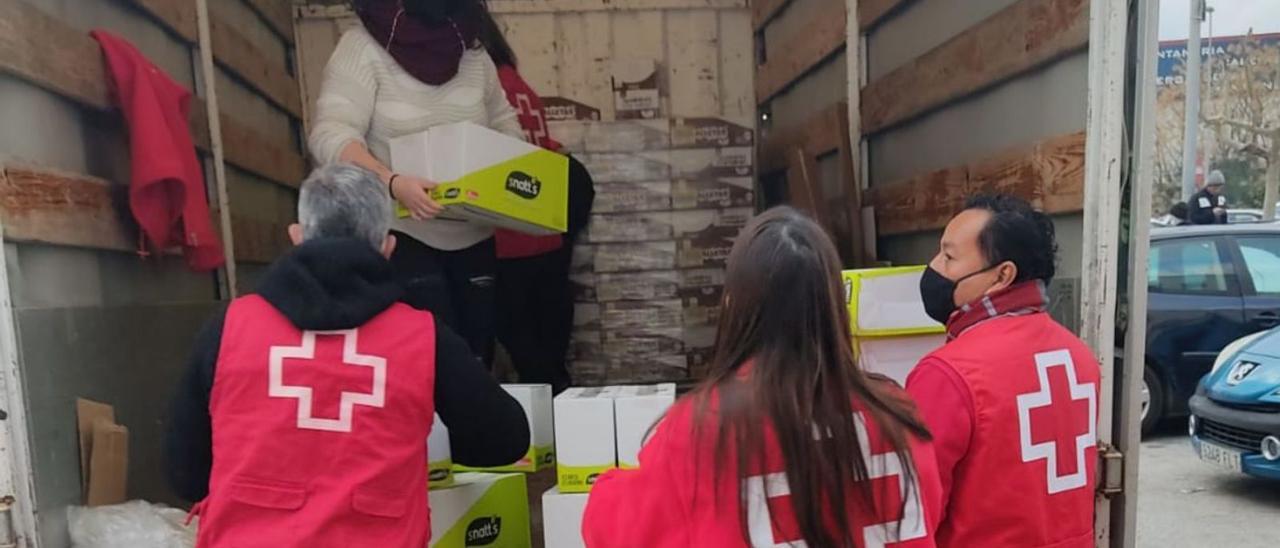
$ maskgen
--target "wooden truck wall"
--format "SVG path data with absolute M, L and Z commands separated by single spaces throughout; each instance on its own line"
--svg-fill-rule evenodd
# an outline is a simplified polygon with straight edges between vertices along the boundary
M 750 12 L 744 0 L 503 0 L 488 3 L 517 56 L 521 74 L 544 100 L 551 136 L 585 164 L 594 177 L 597 192 L 592 222 L 574 250 L 575 325 L 570 354 L 575 383 L 584 384 L 689 380 L 700 375 L 710 355 L 722 294 L 724 262 L 733 239 L 754 213 L 756 112 Z M 299 8 L 300 61 L 308 105 L 314 102 L 326 60 L 342 31 L 359 23 L 348 7 L 321 2 Z
M 920 264 L 936 253 L 938 233 L 967 196 L 988 190 L 1019 194 L 1055 217 L 1060 243 L 1061 283 L 1052 291 L 1064 322 L 1074 324 L 1073 278 L 1078 278 L 1081 252 L 1089 1 L 1083 0 L 761 0 L 753 3 L 755 41 L 762 58 L 756 84 L 760 110 L 769 117 L 760 142 L 760 179 L 767 203 L 786 201 L 809 210 L 834 233 L 847 264 L 866 264 L 877 260 L 900 264 Z
M 117 421 L 129 429 L 128 496 L 175 503 L 162 474 L 162 439 L 168 405 L 200 326 L 221 301 L 252 288 L 268 263 L 289 247 L 284 228 L 294 217 L 296 190 L 307 169 L 297 129 L 303 106 L 291 68 L 294 38 L 291 6 L 284 0 L 208 0 L 212 73 L 203 72 L 196 0 L 0 0 L 0 166 L 0 223 L 4 236 L 5 313 L 16 347 L 3 350 L 18 363 L 13 375 L 28 408 L 9 407 L 11 424 L 23 424 L 31 462 L 30 485 L 20 489 L 19 504 L 35 507 L 42 546 L 68 546 L 65 507 L 83 503 L 75 411 L 76 398 L 85 397 L 115 406 Z M 192 273 L 174 249 L 139 256 L 139 238 L 126 201 L 130 175 L 129 134 L 112 96 L 100 48 L 88 31 L 102 28 L 131 42 L 172 80 L 194 91 L 189 128 L 205 170 L 211 214 L 233 268 L 206 273 Z M 210 104 L 222 131 L 211 132 Z M 215 165 L 215 149 L 223 150 L 224 166 Z

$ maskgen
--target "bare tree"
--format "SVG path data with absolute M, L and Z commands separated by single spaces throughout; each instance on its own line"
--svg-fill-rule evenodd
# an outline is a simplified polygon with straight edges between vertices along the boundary
M 1202 118 L 1213 130 L 1211 139 L 1216 140 L 1216 148 L 1227 155 L 1251 159 L 1266 166 L 1264 200 L 1263 204 L 1264 218 L 1274 218 L 1276 203 L 1280 196 L 1280 44 L 1264 45 L 1251 33 L 1245 40 L 1232 46 L 1231 54 L 1215 65 L 1214 92 L 1202 110 Z

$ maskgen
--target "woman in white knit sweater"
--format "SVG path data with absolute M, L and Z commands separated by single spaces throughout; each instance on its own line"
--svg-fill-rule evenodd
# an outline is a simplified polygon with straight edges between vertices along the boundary
M 524 134 L 500 84 L 494 64 L 477 40 L 483 5 L 477 0 L 356 0 L 356 10 L 364 24 L 344 33 L 326 67 L 308 147 L 319 163 L 350 162 L 375 172 L 393 197 L 411 213 L 412 218 L 399 220 L 394 227 L 399 242 L 391 260 L 404 284 L 408 304 L 430 310 L 465 338 L 487 365 L 492 362 L 495 319 L 495 259 L 492 226 L 435 218 L 441 209 L 428 195 L 435 182 L 389 170 L 389 139 L 415 133 L 437 125 L 470 121 L 522 139 Z

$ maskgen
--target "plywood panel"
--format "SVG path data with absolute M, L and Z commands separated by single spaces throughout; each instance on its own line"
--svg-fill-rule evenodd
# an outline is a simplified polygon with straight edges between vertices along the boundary
M 665 60 L 667 38 L 664 26 L 663 12 L 655 10 L 624 12 L 614 14 L 614 57 L 650 58 L 661 61 Z
M 878 133 L 869 139 L 868 157 L 869 179 L 872 185 L 906 179 L 925 172 L 968 163 L 1022 144 L 1040 141 L 1052 136 L 1083 131 L 1086 112 L 1088 53 L 1083 52 L 1013 79 L 931 113 Z
M 752 25 L 752 30 L 758 30 L 765 26 L 782 11 L 787 7 L 791 0 L 757 0 L 752 3 L 751 21 Z
M 750 14 L 742 10 L 731 10 L 719 12 L 720 88 L 721 114 L 728 117 L 745 118 L 754 118 L 757 106 L 754 90 L 754 61 Z
M 297 41 L 296 55 L 305 116 L 304 120 L 309 124 L 309 115 L 319 94 L 325 66 L 340 37 L 340 32 L 335 20 L 326 18 L 301 18 L 297 24 Z
M 556 31 L 555 52 L 557 59 L 555 65 L 558 71 L 558 90 L 573 90 L 569 96 L 573 99 L 600 109 L 606 113 L 612 112 L 612 93 L 609 80 L 611 43 L 610 29 L 611 25 L 610 14 L 602 12 L 570 13 L 557 15 L 555 25 Z
M 615 61 L 652 60 L 657 64 L 664 116 L 721 116 L 739 121 L 753 118 L 756 108 L 754 88 L 754 60 L 751 32 L 751 11 L 744 6 L 723 10 L 724 0 L 707 4 L 689 0 L 670 8 L 666 2 L 648 3 L 638 10 L 631 3 L 614 1 L 605 6 L 583 5 L 554 12 L 528 8 L 535 2 L 501 1 L 490 6 L 517 56 L 522 77 L 543 97 L 563 98 L 600 110 L 600 119 L 613 121 L 615 109 L 611 78 Z M 349 8 L 307 6 L 299 22 L 299 59 L 307 95 L 307 108 L 311 108 L 326 60 L 337 38 L 333 28 L 321 22 L 353 20 Z
M 292 4 L 290 0 L 248 0 L 249 5 L 258 13 L 279 36 L 283 40 L 291 46 L 294 42 L 294 37 Z
M 609 11 L 621 12 L 639 10 L 677 10 L 706 8 L 717 9 L 747 8 L 749 0 L 498 0 L 487 3 L 490 11 L 496 14 L 519 13 L 569 13 L 576 12 Z
M 1088 40 L 1088 0 L 1021 0 L 920 57 L 865 86 L 861 98 L 862 126 L 864 134 L 871 134 L 1040 66 L 1084 48 Z
M 876 25 L 890 15 L 895 10 L 911 0 L 860 0 L 858 6 L 858 17 L 859 27 L 865 32 Z
M 46 243 L 122 251 L 130 251 L 138 248 L 137 231 L 131 224 L 122 222 L 125 189 L 100 179 L 48 170 L 41 170 L 19 167 L 7 167 L 0 171 L 0 209 L 3 213 L 5 238 L 12 241 Z
M 1013 148 L 991 157 L 965 165 L 935 171 L 904 181 L 871 187 L 870 202 L 875 209 L 879 236 L 903 234 L 941 228 L 960 207 L 966 197 L 985 192 L 1001 192 L 1020 196 L 1045 212 L 1053 214 L 1080 211 L 1083 201 L 1084 133 L 1075 133 L 1059 136 L 1031 145 Z
M 844 47 L 847 31 L 847 24 L 844 12 L 836 13 L 823 11 L 815 14 L 805 27 L 805 31 L 796 35 L 784 44 L 777 47 L 770 47 L 770 54 L 764 64 L 759 67 L 755 85 L 757 100 L 763 102 L 767 101 L 789 86 L 825 59 Z
M 297 82 L 285 69 L 283 57 L 273 60 L 258 48 L 232 23 L 215 13 L 211 12 L 210 29 L 215 59 L 222 65 L 246 80 L 278 106 L 296 117 L 301 117 L 302 111 Z M 150 14 L 188 42 L 194 44 L 197 40 L 195 25 L 196 19 L 195 3 L 184 0 L 131 0 L 136 6 Z
M 134 252 L 139 245 L 138 230 L 128 210 L 126 187 L 99 178 L 38 167 L 9 165 L 0 170 L 0 215 L 4 220 L 5 239 L 16 242 L 39 243 L 126 252 Z M 270 262 L 287 248 L 283 224 L 232 216 L 237 260 L 256 262 Z M 214 211 L 211 216 L 217 222 L 218 216 Z
M 909 5 L 880 21 L 865 37 L 867 60 L 867 81 L 873 81 L 935 48 L 943 43 L 1020 0 L 966 0 L 959 2 L 952 0 L 911 0 Z M 866 6 L 861 0 L 858 7 Z
M 721 111 L 719 68 L 718 19 L 711 9 L 685 12 L 666 12 L 666 21 L 670 57 L 667 64 L 670 112 L 671 116 L 698 116 Z
M 503 28 L 504 35 L 515 52 L 518 59 L 520 74 L 541 96 L 562 96 L 560 85 L 559 68 L 557 60 L 558 36 L 552 35 L 557 26 L 555 14 L 522 14 L 499 16 L 498 19 Z
M 106 111 L 114 111 L 98 44 L 92 38 L 31 6 L 22 0 L 0 0 L 0 70 L 88 107 Z M 296 185 L 306 168 L 301 155 L 287 148 L 288 143 L 277 144 L 268 140 L 223 113 L 221 119 L 228 161 L 280 183 Z M 193 99 L 190 111 L 190 131 L 196 146 L 208 150 L 209 136 L 203 100 Z

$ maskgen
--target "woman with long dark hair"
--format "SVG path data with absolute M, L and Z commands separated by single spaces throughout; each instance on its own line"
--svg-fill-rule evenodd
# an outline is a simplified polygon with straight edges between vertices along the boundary
M 589 547 L 743 546 L 876 547 L 931 547 L 941 493 L 929 436 L 905 393 L 889 379 L 862 371 L 854 361 L 837 252 L 829 239 L 814 221 L 790 208 L 777 208 L 758 216 L 743 232 L 730 253 L 715 359 L 707 382 L 671 408 L 642 451 L 639 470 L 608 472 L 593 487 L 584 519 L 583 534 Z
M 394 226 L 399 243 L 391 259 L 411 305 L 433 311 L 440 320 L 454 328 L 486 364 L 492 361 L 496 311 L 495 296 L 496 260 L 492 227 L 479 223 L 435 218 L 442 210 L 428 192 L 439 182 L 425 180 L 416 174 L 398 173 L 390 168 L 389 140 L 455 122 L 471 122 L 523 139 L 522 130 L 500 84 L 495 66 L 478 38 L 488 13 L 481 0 L 355 0 L 354 7 L 363 24 L 343 34 L 326 67 L 308 140 L 312 155 L 321 163 L 350 162 L 376 173 L 392 198 L 400 202 L 413 218 L 398 220 Z

